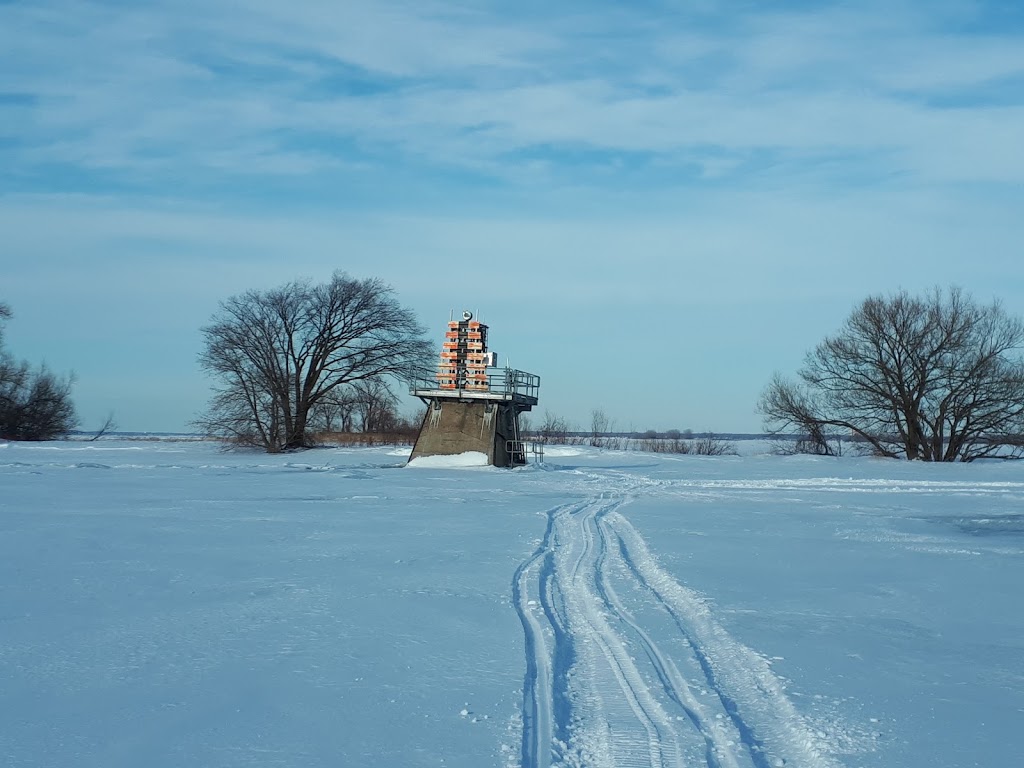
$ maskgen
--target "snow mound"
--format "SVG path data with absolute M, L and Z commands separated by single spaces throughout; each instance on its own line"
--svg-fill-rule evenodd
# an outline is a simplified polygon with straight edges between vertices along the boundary
M 453 455 L 442 455 L 418 457 L 408 462 L 407 467 L 444 468 L 454 468 L 488 466 L 487 454 L 477 451 L 470 451 Z

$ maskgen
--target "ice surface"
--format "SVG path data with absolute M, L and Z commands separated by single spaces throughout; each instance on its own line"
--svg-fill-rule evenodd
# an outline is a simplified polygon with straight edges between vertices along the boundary
M 284 456 L 222 451 L 207 442 L 4 443 L 0 464 L 0 764 L 6 766 L 466 766 L 649 765 L 914 767 L 1015 766 L 1024 752 L 1024 464 L 924 465 L 870 459 L 767 456 L 741 443 L 741 457 L 660 456 L 576 448 L 547 452 L 545 465 L 483 472 L 440 466 L 401 471 L 407 455 L 390 448 L 320 450 Z

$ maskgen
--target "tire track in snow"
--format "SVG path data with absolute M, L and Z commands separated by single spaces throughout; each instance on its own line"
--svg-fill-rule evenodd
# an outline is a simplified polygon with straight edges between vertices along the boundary
M 654 767 L 681 765 L 673 724 L 655 697 L 627 649 L 625 639 L 615 630 L 615 614 L 608 615 L 609 604 L 602 596 L 600 583 L 602 566 L 605 556 L 605 539 L 598 534 L 596 522 L 600 517 L 623 503 L 619 501 L 608 505 L 591 505 L 575 515 L 579 533 L 574 542 L 580 550 L 567 585 L 566 602 L 569 618 L 574 626 L 583 630 L 588 641 L 600 650 L 625 703 L 644 734 L 626 734 L 613 747 L 617 765 L 629 765 L 642 756 L 634 754 L 646 748 L 648 764 Z M 627 744 L 633 749 L 616 749 Z M 596 607 L 600 601 L 603 611 Z
M 706 707 L 695 697 L 689 685 L 680 673 L 672 658 L 662 652 L 658 646 L 622 603 L 610 582 L 606 570 L 599 567 L 599 587 L 603 597 L 609 607 L 632 632 L 639 642 L 652 666 L 666 695 L 681 708 L 692 725 L 703 738 L 705 743 L 704 757 L 709 768 L 739 768 L 740 764 L 731 753 L 722 751 L 722 745 L 729 745 L 736 742 L 735 734 L 706 711 Z M 603 520 L 604 514 L 595 517 L 607 550 L 617 555 L 622 562 L 621 548 L 607 546 L 621 542 L 616 535 L 614 542 L 608 542 L 609 534 L 614 534 Z
M 773 768 L 784 765 L 830 768 L 836 764 L 818 750 L 813 732 L 789 701 L 767 661 L 728 635 L 699 596 L 676 582 L 657 562 L 644 541 L 618 509 L 627 499 L 602 496 L 548 510 L 545 534 L 537 549 L 516 571 L 513 581 L 514 603 L 524 629 L 527 663 L 523 692 L 521 761 L 524 768 L 563 766 L 645 766 L 667 768 L 703 763 L 710 768 Z M 627 592 L 645 607 L 644 621 L 636 619 L 621 596 Z
M 556 508 L 548 513 L 548 526 L 540 546 L 516 571 L 513 586 L 514 600 L 526 637 L 527 672 L 524 680 L 522 766 L 586 765 L 674 767 L 684 765 L 677 732 L 677 719 L 668 714 L 657 690 L 671 689 L 670 704 L 687 695 L 675 693 L 679 673 L 666 672 L 667 663 L 650 638 L 646 638 L 647 656 L 660 665 L 660 686 L 651 686 L 652 675 L 644 673 L 630 654 L 622 629 L 617 600 L 611 599 L 602 573 L 608 552 L 607 541 L 597 524 L 598 517 L 616 509 L 624 500 L 594 499 L 588 502 Z
M 709 686 L 717 695 L 725 712 L 736 727 L 755 767 L 770 768 L 786 765 L 797 765 L 812 768 L 833 768 L 837 764 L 821 750 L 813 731 L 786 695 L 782 684 L 763 657 L 737 641 L 717 622 L 706 602 L 698 595 L 680 584 L 658 564 L 642 537 L 622 515 L 614 514 L 604 524 L 617 541 L 622 560 L 639 584 L 651 594 L 656 604 L 667 612 L 692 649 Z
M 563 710 L 560 722 L 567 722 L 568 700 L 565 688 L 567 673 L 573 659 L 572 640 L 565 630 L 553 603 L 552 591 L 554 527 L 556 516 L 566 514 L 584 505 L 576 504 L 557 507 L 547 512 L 548 522 L 542 541 L 532 555 L 517 568 L 513 578 L 513 602 L 524 629 L 527 666 L 524 682 L 522 715 L 523 727 L 521 747 L 522 765 L 532 768 L 547 768 L 551 763 L 552 744 L 557 737 L 565 737 L 562 728 L 555 728 L 555 710 Z

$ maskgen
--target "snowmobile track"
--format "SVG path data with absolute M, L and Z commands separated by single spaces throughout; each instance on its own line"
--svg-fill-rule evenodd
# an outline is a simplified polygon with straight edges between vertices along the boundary
M 640 535 L 619 510 L 630 498 L 606 494 L 547 510 L 547 527 L 538 548 L 515 570 L 513 600 L 525 632 L 526 668 L 523 691 L 521 764 L 526 768 L 573 766 L 641 766 L 659 768 L 705 765 L 709 768 L 771 768 L 788 765 L 828 768 L 836 764 L 816 747 L 814 734 L 785 695 L 784 688 L 764 658 L 734 640 L 714 618 L 705 600 L 679 583 L 659 565 Z

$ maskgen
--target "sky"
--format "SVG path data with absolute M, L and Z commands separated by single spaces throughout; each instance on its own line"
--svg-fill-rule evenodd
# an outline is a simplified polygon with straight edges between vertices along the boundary
M 986 303 L 996 297 L 1015 315 L 1024 312 L 1024 5 L 1016 2 L 633 2 L 548 3 L 229 0 L 0 0 L 0 298 L 15 311 L 4 336 L 12 354 L 76 375 L 74 395 L 84 429 L 97 428 L 111 412 L 123 431 L 182 431 L 205 408 L 211 382 L 199 369 L 200 331 L 227 297 L 304 278 L 325 282 L 335 271 L 385 280 L 440 344 L 449 313 L 470 309 L 487 325 L 500 361 L 541 376 L 540 408 L 585 428 L 600 408 L 623 430 L 761 431 L 756 400 L 774 372 L 788 373 L 868 295 L 956 284 Z

